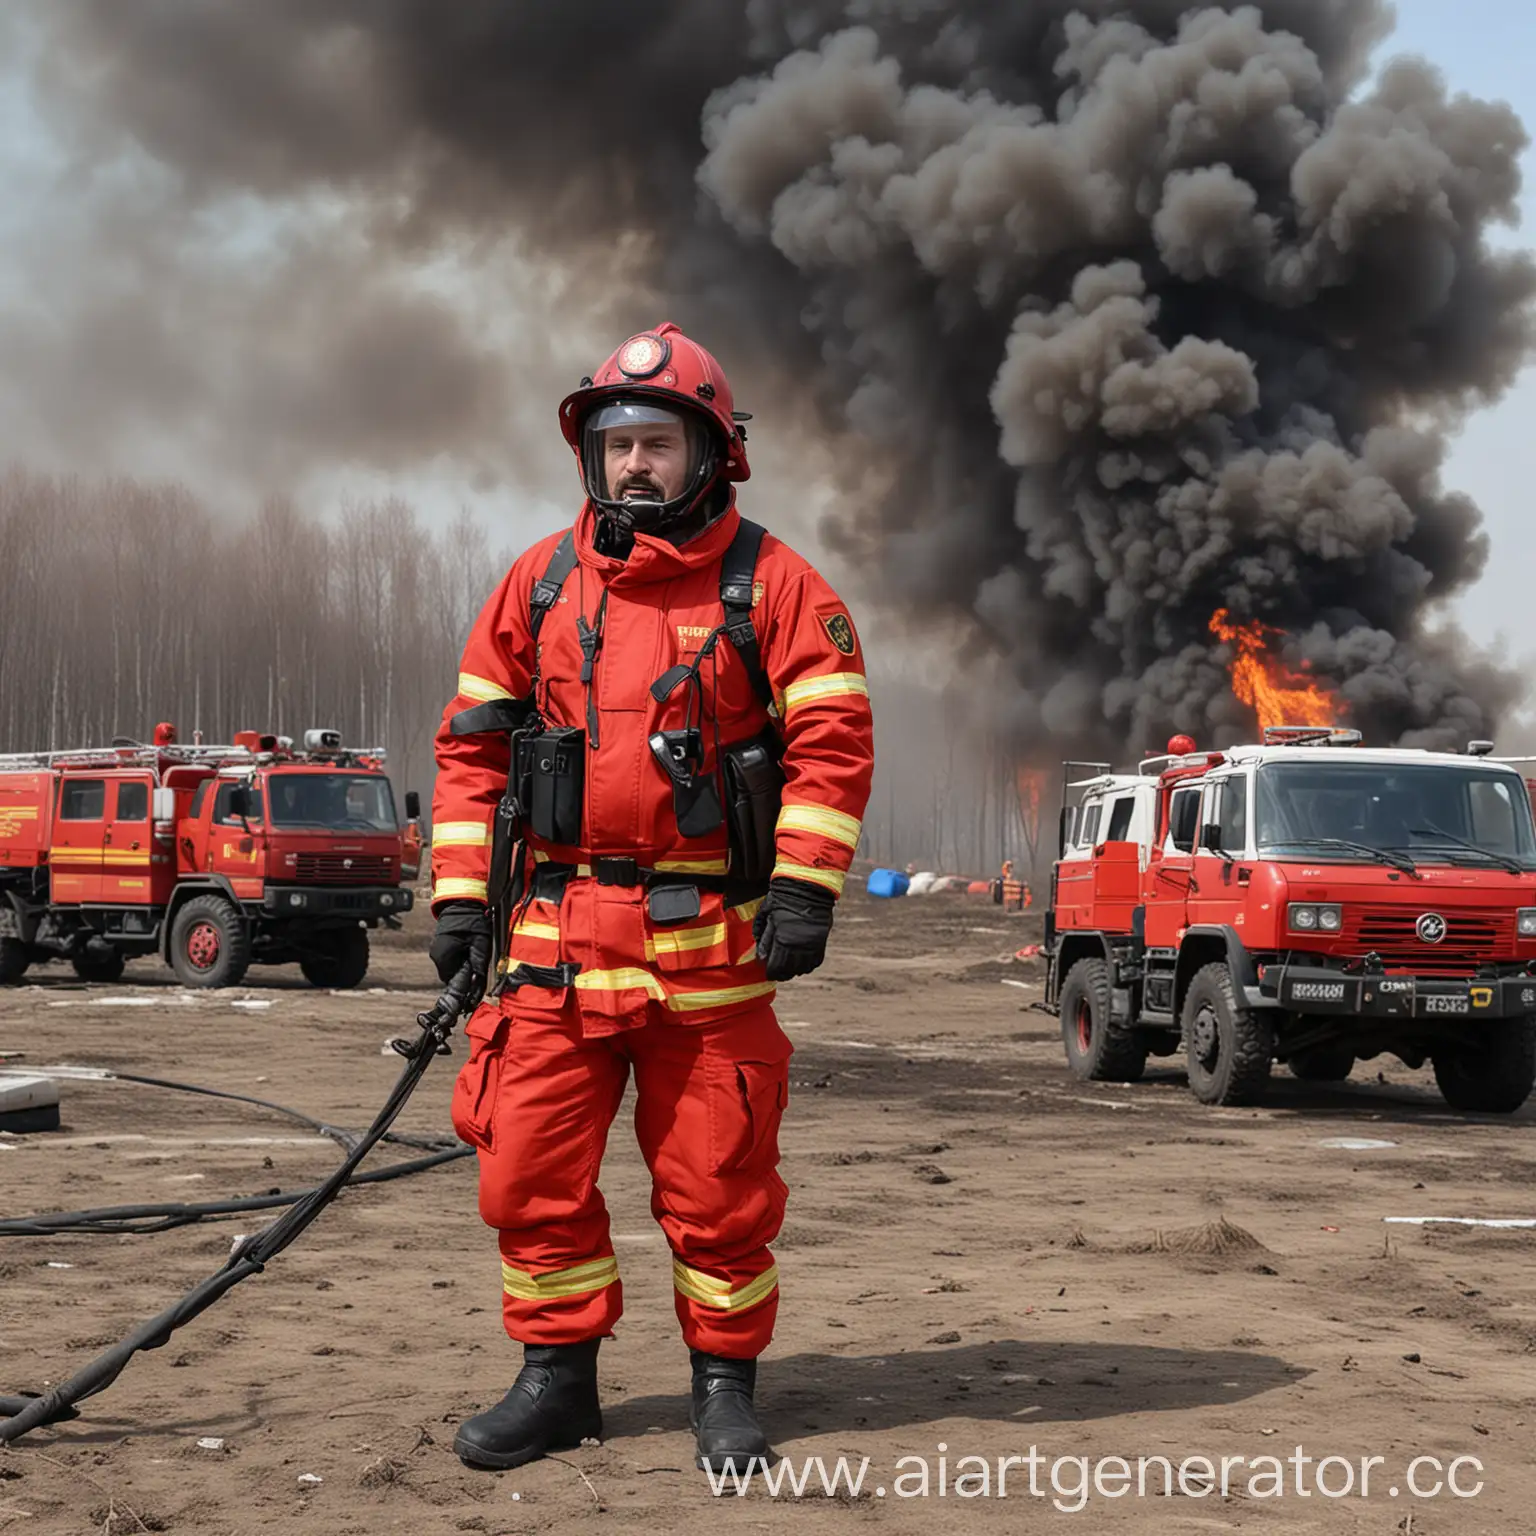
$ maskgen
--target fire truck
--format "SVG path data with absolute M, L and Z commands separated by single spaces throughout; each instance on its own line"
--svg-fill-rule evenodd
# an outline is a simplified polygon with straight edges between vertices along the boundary
M 1429 1061 L 1445 1102 L 1463 1112 L 1513 1113 L 1536 1081 L 1536 842 L 1529 784 L 1485 742 L 1472 742 L 1465 754 L 1365 747 L 1357 730 L 1277 726 L 1264 731 L 1262 743 L 1203 752 L 1185 735 L 1126 774 L 1099 764 L 1069 764 L 1046 931 L 1047 1007 L 1059 1016 L 1068 1066 L 1083 1079 L 1127 1082 L 1140 1078 L 1149 1057 L 1185 1056 L 1191 1091 L 1208 1105 L 1244 1105 L 1259 1102 L 1276 1060 L 1305 1081 L 1343 1081 L 1356 1063 L 1389 1052 L 1414 1069 Z
M 411 909 L 414 893 L 401 882 L 403 839 L 382 751 L 347 750 L 335 730 L 310 730 L 298 749 L 289 738 L 244 730 L 228 745 L 176 745 L 174 728 L 162 723 L 151 746 L 120 739 L 109 748 L 0 756 L 0 984 L 18 981 L 32 964 L 63 958 L 85 981 L 114 982 L 132 957 L 160 955 L 189 988 L 238 985 L 251 964 L 296 963 L 316 987 L 355 988 L 369 969 L 369 931 Z M 407 817 L 415 825 L 420 803 L 414 792 L 406 796 Z

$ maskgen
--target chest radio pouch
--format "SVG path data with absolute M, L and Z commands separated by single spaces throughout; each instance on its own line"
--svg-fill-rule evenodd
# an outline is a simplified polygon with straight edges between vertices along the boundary
M 529 786 L 528 824 L 535 837 L 558 844 L 578 847 L 581 843 L 586 737 L 579 727 L 550 728 L 523 741 L 518 749 L 525 756 L 519 766 L 519 778 L 525 775 Z

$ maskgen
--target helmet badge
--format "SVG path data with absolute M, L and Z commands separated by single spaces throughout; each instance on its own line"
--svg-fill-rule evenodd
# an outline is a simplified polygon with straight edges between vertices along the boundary
M 667 339 L 648 333 L 642 333 L 633 337 L 620 348 L 616 358 L 618 368 L 628 378 L 637 380 L 649 378 L 660 372 L 670 359 L 671 347 Z

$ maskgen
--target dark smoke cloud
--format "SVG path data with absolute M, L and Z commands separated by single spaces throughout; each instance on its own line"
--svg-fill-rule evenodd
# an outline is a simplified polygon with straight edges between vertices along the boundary
M 369 452 L 371 433 L 407 456 L 438 440 L 474 453 L 513 386 L 463 319 L 401 297 L 400 276 L 451 251 L 485 275 L 510 248 L 558 262 L 583 317 L 627 326 L 641 297 L 698 330 L 753 387 L 744 403 L 775 421 L 814 421 L 844 452 L 850 498 L 826 533 L 867 571 L 882 602 L 937 621 L 964 620 L 980 649 L 1002 658 L 1009 687 L 988 701 L 1020 737 L 1115 749 L 1153 745 L 1174 726 L 1227 737 L 1245 730 L 1206 625 L 1216 607 L 1287 630 L 1289 659 L 1333 681 L 1372 736 L 1446 745 L 1488 733 L 1519 691 L 1514 677 L 1438 626 L 1440 604 L 1476 579 L 1488 554 L 1476 509 L 1439 484 L 1448 435 L 1466 412 L 1499 396 L 1531 351 L 1536 266 L 1487 247 L 1489 226 L 1515 220 L 1524 129 L 1508 108 L 1452 96 L 1428 65 L 1399 61 L 1362 94 L 1367 61 L 1390 21 L 1381 0 L 1276 0 L 1202 7 L 1179 0 L 685 0 L 650 5 L 483 0 L 48 0 L 43 98 L 80 156 L 101 156 L 128 138 L 162 171 L 187 216 L 238 197 L 334 207 L 349 249 L 288 247 L 268 292 L 319 295 L 289 334 L 298 360 L 328 359 L 347 404 L 296 413 L 316 452 Z M 259 347 L 255 407 L 273 431 L 282 370 Z M 375 398 L 388 356 L 420 349 L 425 377 Z M 174 347 L 159 347 L 160 391 L 187 390 Z

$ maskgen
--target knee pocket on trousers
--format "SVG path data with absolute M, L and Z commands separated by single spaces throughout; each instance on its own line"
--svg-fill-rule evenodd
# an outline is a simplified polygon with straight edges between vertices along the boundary
M 509 1020 L 494 1003 L 485 1003 L 474 1012 L 465 1027 L 470 1053 L 455 1082 L 451 1103 L 450 1116 L 456 1133 L 463 1142 L 482 1150 L 490 1150 L 493 1142 L 494 1114 L 501 1079 L 503 1051 Z
M 788 1056 L 776 1060 L 714 1059 L 707 1066 L 710 1090 L 710 1170 L 712 1175 L 768 1172 L 779 1162 L 778 1130 L 788 1099 Z

